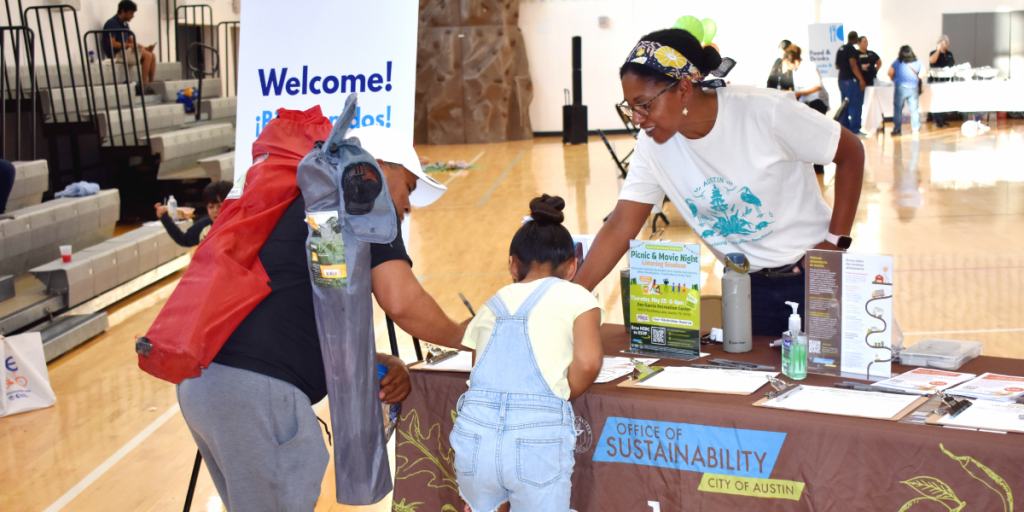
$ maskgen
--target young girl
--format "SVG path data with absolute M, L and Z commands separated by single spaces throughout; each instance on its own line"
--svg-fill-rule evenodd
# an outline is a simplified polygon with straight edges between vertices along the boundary
M 478 313 L 469 325 L 462 344 L 474 351 L 475 365 L 470 377 L 470 389 L 458 400 L 458 416 L 450 438 L 461 496 L 467 502 L 467 512 L 491 512 L 507 501 L 515 512 L 568 512 L 575 443 L 574 415 L 569 400 L 579 396 L 591 385 L 600 371 L 603 353 L 598 332 L 603 313 L 594 297 L 582 287 L 569 282 L 577 271 L 573 240 L 562 224 L 564 200 L 545 195 L 530 202 L 531 218 L 517 231 L 510 246 L 509 271 L 515 283 L 501 289 Z

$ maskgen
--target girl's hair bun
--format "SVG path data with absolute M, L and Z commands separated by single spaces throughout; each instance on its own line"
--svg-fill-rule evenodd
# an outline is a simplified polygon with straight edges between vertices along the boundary
M 564 220 L 564 215 L 562 212 L 565 206 L 565 202 L 560 196 L 550 196 L 545 194 L 540 197 L 534 199 L 530 201 L 531 218 L 539 225 L 560 225 Z
M 703 58 L 703 62 L 698 68 L 703 74 L 707 75 L 716 70 L 721 66 L 723 60 L 718 50 L 710 45 L 708 45 L 702 48 Z

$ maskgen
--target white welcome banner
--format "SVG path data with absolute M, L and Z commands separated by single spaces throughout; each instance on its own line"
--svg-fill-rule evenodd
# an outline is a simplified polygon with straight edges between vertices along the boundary
M 236 137 L 235 180 L 252 165 L 251 148 L 263 127 L 276 116 L 277 109 L 306 110 L 318 104 L 333 123 L 342 111 L 346 97 L 352 92 L 359 92 L 359 112 L 351 128 L 378 125 L 398 128 L 412 141 L 413 135 L 419 2 L 415 0 L 302 0 L 301 5 L 273 0 L 247 0 L 241 12 Z
M 808 25 L 809 45 L 807 58 L 816 65 L 822 78 L 838 78 L 838 70 L 835 66 L 836 53 L 846 42 L 846 35 L 842 23 L 821 23 Z

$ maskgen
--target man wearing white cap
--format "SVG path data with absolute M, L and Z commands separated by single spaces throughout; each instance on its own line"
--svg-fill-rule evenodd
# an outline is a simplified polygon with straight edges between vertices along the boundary
M 305 202 L 301 194 L 287 208 L 259 252 L 259 260 L 270 278 L 271 293 L 241 322 L 200 377 L 185 380 L 177 387 L 181 410 L 228 511 L 314 510 L 329 457 L 312 405 L 322 400 L 328 392 L 313 303 L 313 294 L 306 261 Z M 400 230 L 392 244 L 371 244 L 371 288 L 381 308 L 405 331 L 422 340 L 458 348 L 465 329 L 447 316 L 420 284 L 413 273 Z M 400 219 L 414 206 L 427 206 L 439 198 L 447 189 L 423 173 L 411 142 L 395 129 L 368 127 L 350 133 L 379 162 Z M 381 382 L 380 400 L 385 403 L 400 403 L 410 392 L 409 374 L 402 360 L 387 354 L 378 354 L 378 361 L 390 370 Z

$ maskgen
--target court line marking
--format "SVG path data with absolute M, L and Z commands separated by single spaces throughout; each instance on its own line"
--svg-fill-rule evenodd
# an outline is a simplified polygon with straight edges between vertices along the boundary
M 456 178 L 463 175 L 461 170 L 453 174 L 442 184 L 446 186 Z M 483 156 L 485 152 L 483 150 L 467 164 L 467 167 L 471 167 L 477 160 Z
M 56 512 L 61 510 L 111 468 L 120 461 L 130 452 L 144 441 L 171 418 L 181 410 L 177 403 L 170 408 L 91 472 L 51 505 L 44 510 L 44 512 Z
M 1008 329 L 991 329 L 969 330 L 957 330 L 935 331 L 907 332 L 902 333 L 905 335 L 919 335 L 942 334 L 971 333 L 989 333 L 1012 332 L 1020 332 L 1024 331 L 1024 328 L 1012 328 Z
M 477 206 L 482 206 L 490 196 L 497 187 L 503 180 L 517 162 L 524 152 L 524 150 L 520 150 L 516 157 L 513 160 L 506 169 L 478 203 Z

